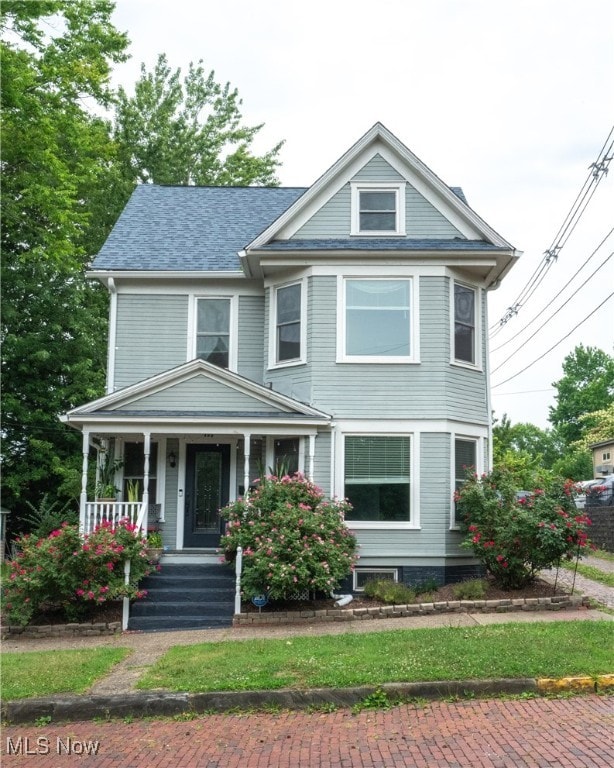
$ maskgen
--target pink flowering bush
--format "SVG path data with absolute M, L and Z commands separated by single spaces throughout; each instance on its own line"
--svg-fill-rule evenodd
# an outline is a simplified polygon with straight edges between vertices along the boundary
M 572 481 L 554 480 L 545 489 L 535 489 L 531 497 L 518 500 L 511 475 L 501 469 L 481 477 L 471 474 L 455 496 L 457 516 L 465 534 L 462 546 L 469 548 L 501 587 L 508 589 L 518 589 L 532 581 L 539 570 L 555 566 L 563 559 L 570 559 L 586 551 L 588 544 L 587 528 L 590 524 L 590 519 L 575 507 Z
M 41 610 L 61 610 L 68 621 L 78 620 L 93 606 L 123 597 L 140 598 L 146 593 L 138 589 L 138 582 L 153 569 L 147 558 L 144 539 L 135 535 L 135 526 L 127 521 L 121 521 L 115 528 L 105 522 L 83 539 L 79 533 L 78 526 L 65 524 L 46 537 L 24 536 L 17 542 L 20 550 L 15 560 L 9 563 L 9 574 L 3 585 L 3 608 L 11 623 L 25 625 Z M 125 585 L 124 562 L 131 560 L 130 584 Z
M 227 522 L 226 532 L 221 541 L 221 549 L 227 562 L 234 563 L 238 546 L 243 547 L 242 593 L 246 599 L 265 592 L 271 599 L 287 599 L 299 592 L 319 592 L 330 593 L 352 570 L 357 559 L 357 541 L 344 522 L 345 514 L 351 508 L 347 501 L 326 501 L 322 491 L 299 472 L 291 476 L 265 478 L 247 499 L 241 499 L 227 506 L 221 513 Z

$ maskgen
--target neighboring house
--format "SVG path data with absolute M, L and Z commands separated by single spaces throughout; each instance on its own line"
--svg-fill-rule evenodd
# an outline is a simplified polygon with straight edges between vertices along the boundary
M 593 477 L 601 477 L 612 474 L 614 470 L 614 437 L 612 439 L 589 445 L 592 452 L 593 466 Z
M 205 553 L 217 547 L 223 527 L 218 508 L 244 493 L 269 468 L 280 466 L 303 471 L 330 495 L 349 498 L 354 508 L 347 522 L 359 538 L 361 558 L 351 586 L 358 589 L 375 570 L 405 581 L 434 577 L 440 582 L 456 581 L 473 572 L 474 562 L 461 547 L 452 496 L 468 465 L 487 472 L 491 462 L 491 408 L 488 379 L 487 297 L 517 260 L 518 252 L 468 206 L 461 190 L 448 187 L 388 130 L 378 122 L 309 188 L 266 188 L 138 186 L 92 266 L 91 274 L 111 292 L 107 395 L 68 412 L 62 419 L 83 432 L 84 469 L 80 519 L 87 530 L 101 516 L 128 511 L 127 480 L 146 488 L 142 508 L 159 523 L 170 558 L 180 553 Z M 124 493 L 116 504 L 90 501 L 85 493 L 89 447 L 98 443 L 125 461 L 117 483 Z

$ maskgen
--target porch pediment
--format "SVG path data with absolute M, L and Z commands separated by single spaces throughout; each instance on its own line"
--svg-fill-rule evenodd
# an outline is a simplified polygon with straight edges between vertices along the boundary
M 220 368 L 202 360 L 194 360 L 74 409 L 64 415 L 63 421 L 76 426 L 93 421 L 143 420 L 208 421 L 233 423 L 270 420 L 274 422 L 312 420 L 316 423 L 327 423 L 331 417 L 320 411 L 251 381 L 237 374 Z

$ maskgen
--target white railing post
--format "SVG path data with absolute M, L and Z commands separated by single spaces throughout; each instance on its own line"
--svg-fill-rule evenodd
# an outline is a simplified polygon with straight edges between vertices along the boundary
M 235 564 L 236 574 L 235 599 L 235 604 L 234 613 L 236 615 L 241 613 L 241 585 L 242 563 L 242 558 L 243 554 L 242 547 L 238 546 L 236 554 L 236 560 Z
M 143 528 L 145 536 L 147 535 L 148 529 L 149 487 L 150 462 L 151 444 L 151 433 L 144 433 L 144 466 L 143 489 L 143 494 L 142 501 L 144 509 L 144 515 Z
M 251 441 L 251 433 L 245 433 L 244 436 L 244 498 L 248 498 L 249 493 L 250 459 Z
M 128 627 L 129 615 L 129 598 L 124 596 L 123 600 L 122 615 L 122 630 L 126 631 Z M 125 585 L 128 586 L 130 579 L 131 560 L 127 560 L 124 564 Z
M 84 430 L 82 437 L 82 475 L 80 501 L 79 524 L 79 528 L 82 536 L 85 531 L 86 515 L 87 493 L 88 466 L 89 452 L 89 432 Z

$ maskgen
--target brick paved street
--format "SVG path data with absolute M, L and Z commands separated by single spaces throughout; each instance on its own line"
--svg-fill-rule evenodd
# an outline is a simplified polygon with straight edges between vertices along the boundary
M 400 765 L 421 768 L 449 768 L 453 767 L 502 768 L 510 767 L 605 768 L 614 764 L 614 699 L 592 695 L 558 700 L 477 700 L 458 703 L 433 702 L 423 706 L 407 705 L 386 711 L 367 710 L 355 715 L 346 710 L 329 714 L 289 712 L 279 714 L 215 715 L 179 723 L 172 720 L 99 723 L 84 722 L 55 726 L 4 728 L 2 739 L 2 765 L 44 768 L 80 765 L 96 768 L 261 768 L 320 766 L 335 768 L 392 768 Z M 99 740 L 97 756 L 79 756 L 86 750 L 82 742 Z M 27 752 L 31 754 L 7 754 L 7 750 Z

